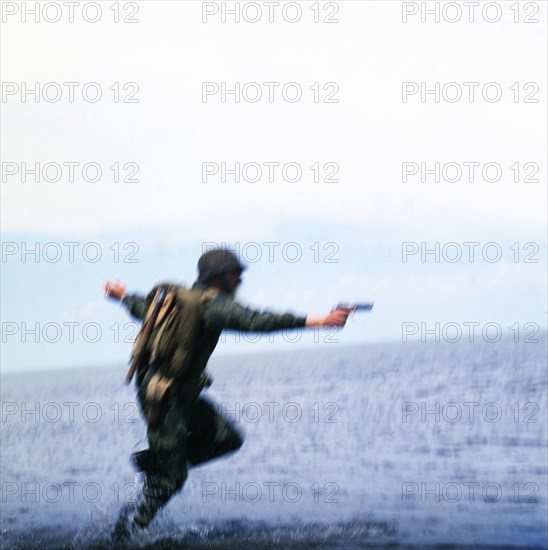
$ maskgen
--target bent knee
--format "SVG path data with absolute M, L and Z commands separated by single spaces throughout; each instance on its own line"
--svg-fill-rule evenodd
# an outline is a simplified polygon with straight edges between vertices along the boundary
M 226 453 L 234 452 L 240 449 L 244 442 L 244 438 L 240 433 L 233 429 L 232 428 L 229 435 L 224 438 L 223 442 L 220 446 L 220 449 L 223 454 Z
M 236 451 L 240 449 L 242 446 L 244 442 L 244 440 L 243 436 L 239 433 L 235 432 L 233 437 L 232 446 L 232 450 Z

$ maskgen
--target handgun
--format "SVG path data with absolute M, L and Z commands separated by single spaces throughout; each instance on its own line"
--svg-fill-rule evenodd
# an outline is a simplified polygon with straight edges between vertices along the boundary
M 356 312 L 360 312 L 371 311 L 373 307 L 374 303 L 338 303 L 334 309 L 344 308 L 351 309 Z

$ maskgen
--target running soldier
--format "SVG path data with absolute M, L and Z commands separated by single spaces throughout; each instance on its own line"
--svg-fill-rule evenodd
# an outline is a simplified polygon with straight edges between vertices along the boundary
M 160 376 L 157 364 L 147 358 L 138 365 L 137 372 L 137 396 L 141 409 L 148 421 L 147 432 L 149 448 L 132 456 L 135 467 L 144 473 L 144 485 L 140 501 L 134 506 L 123 508 L 112 537 L 119 542 L 126 540 L 139 528 L 146 528 L 157 513 L 183 485 L 187 477 L 189 466 L 195 466 L 239 449 L 243 442 L 242 436 L 227 418 L 217 412 L 209 401 L 200 396 L 202 389 L 211 383 L 204 369 L 224 329 L 252 332 L 267 332 L 304 327 L 344 326 L 351 308 L 336 309 L 324 317 L 299 317 L 288 313 L 278 314 L 253 310 L 242 306 L 233 299 L 241 280 L 241 275 L 245 268 L 233 253 L 222 248 L 206 252 L 200 258 L 198 264 L 198 278 L 190 290 L 200 297 L 201 307 L 198 328 L 195 332 L 191 367 L 186 375 L 178 377 Z M 106 296 L 121 301 L 133 317 L 142 321 L 153 307 L 154 290 L 147 296 L 128 294 L 125 287 L 117 282 L 106 282 L 104 288 Z M 152 411 L 151 396 L 160 395 L 161 404 Z

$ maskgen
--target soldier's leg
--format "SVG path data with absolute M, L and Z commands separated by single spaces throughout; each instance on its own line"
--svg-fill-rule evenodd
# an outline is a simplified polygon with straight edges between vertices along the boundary
M 239 449 L 243 443 L 243 437 L 233 424 L 224 416 L 215 410 L 214 405 L 204 398 L 199 398 L 190 420 L 187 444 L 187 456 L 191 465 L 195 466 Z
M 145 480 L 141 499 L 137 506 L 136 514 L 134 516 L 135 523 L 141 527 L 145 527 L 150 523 L 157 513 L 168 501 L 172 496 L 182 488 L 187 476 L 187 472 L 186 459 L 182 453 L 172 452 L 154 452 L 157 463 L 157 469 L 145 471 Z
M 143 528 L 148 526 L 157 513 L 177 491 L 181 489 L 187 476 L 186 460 L 180 453 L 166 453 L 149 450 L 147 452 L 148 456 L 147 469 L 145 473 L 145 482 L 140 500 L 135 504 L 126 505 L 122 508 L 112 534 L 113 540 L 116 544 L 124 543 L 131 538 L 135 526 Z
M 179 399 L 177 392 L 169 390 L 164 399 L 157 421 L 153 426 L 149 424 L 147 432 L 150 448 L 134 455 L 134 461 L 145 474 L 145 479 L 141 501 L 138 504 L 134 521 L 141 527 L 147 526 L 156 514 L 176 492 L 181 489 L 187 477 L 187 437 L 191 410 L 190 406 Z M 140 399 L 143 405 L 145 399 Z M 142 391 L 138 397 L 142 398 Z

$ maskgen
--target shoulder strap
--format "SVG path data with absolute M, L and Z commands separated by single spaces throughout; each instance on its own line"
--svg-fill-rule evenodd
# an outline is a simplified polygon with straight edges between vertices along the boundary
M 132 379 L 139 362 L 147 341 L 152 330 L 155 325 L 157 317 L 163 305 L 163 303 L 166 297 L 166 291 L 165 287 L 158 287 L 153 300 L 145 316 L 141 329 L 135 342 L 132 350 L 131 365 L 126 376 L 126 383 L 130 383 Z

